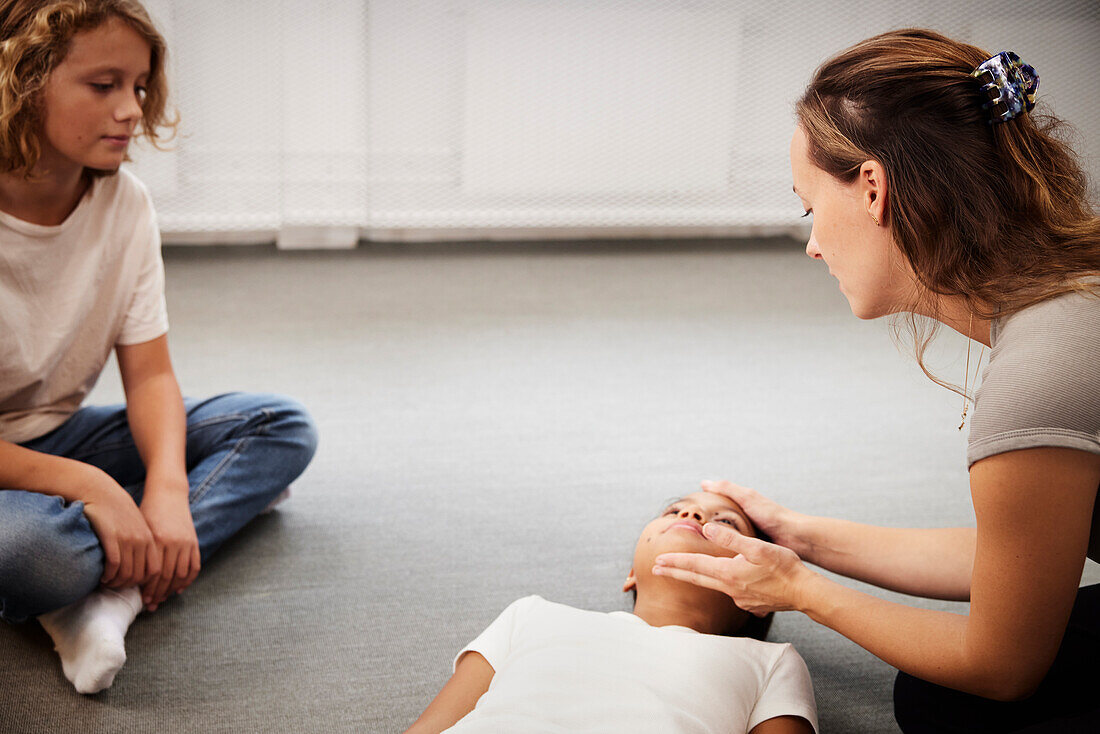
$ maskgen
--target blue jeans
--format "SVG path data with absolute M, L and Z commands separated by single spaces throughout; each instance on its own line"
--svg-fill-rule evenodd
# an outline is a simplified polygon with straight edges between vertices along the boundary
M 299 403 L 278 395 L 232 393 L 200 401 L 187 399 L 186 464 L 190 488 L 189 500 L 203 564 L 219 546 L 265 508 L 306 468 L 316 450 L 317 432 L 311 417 Z M 83 511 L 83 502 L 67 503 L 59 497 L 33 492 L 0 489 L 0 618 L 18 622 L 68 605 L 96 590 L 104 569 L 104 555 L 99 540 Z M 130 432 L 124 405 L 81 408 L 56 430 L 23 444 L 26 448 L 91 464 L 105 471 L 140 504 L 146 471 Z

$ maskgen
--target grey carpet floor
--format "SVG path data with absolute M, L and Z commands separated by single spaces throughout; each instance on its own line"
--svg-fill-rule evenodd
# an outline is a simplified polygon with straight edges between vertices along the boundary
M 724 477 L 755 487 L 800 510 L 883 524 L 929 526 L 971 523 L 958 397 L 934 385 L 892 344 L 886 323 L 853 319 L 832 278 L 791 240 L 711 242 L 364 246 L 352 252 L 277 252 L 268 248 L 168 248 L 166 255 L 173 358 L 185 395 L 201 396 L 236 389 L 292 394 L 310 407 L 321 429 L 320 450 L 286 505 L 250 525 L 213 558 L 191 589 L 156 613 L 139 617 L 128 636 L 128 661 L 111 690 L 93 697 L 78 696 L 64 680 L 48 639 L 37 625 L 0 626 L 0 732 L 401 732 L 448 678 L 451 657 L 513 599 L 531 593 L 594 610 L 628 608 L 620 588 L 638 531 L 667 498 L 693 491 L 700 479 Z M 838 635 L 792 613 L 778 615 L 771 638 L 794 642 L 811 668 L 824 732 L 893 732 L 890 668 Z M 945 332 L 933 360 L 950 380 L 962 380 L 963 341 Z M 122 393 L 112 364 L 91 399 L 116 403 Z M 964 606 L 917 601 L 932 608 L 959 609 Z

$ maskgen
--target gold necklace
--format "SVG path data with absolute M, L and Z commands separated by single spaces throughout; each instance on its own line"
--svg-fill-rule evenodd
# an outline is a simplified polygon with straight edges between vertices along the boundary
M 972 339 L 971 337 L 972 329 L 973 315 L 971 312 L 969 322 L 967 335 L 968 339 L 966 365 L 964 373 L 963 402 L 963 407 L 960 426 L 957 429 L 961 431 L 965 424 L 970 400 L 968 391 L 969 373 L 970 375 L 969 365 L 970 351 Z M 974 380 L 976 384 L 980 368 L 981 361 L 984 354 L 984 349 L 985 345 L 983 342 L 974 374 Z

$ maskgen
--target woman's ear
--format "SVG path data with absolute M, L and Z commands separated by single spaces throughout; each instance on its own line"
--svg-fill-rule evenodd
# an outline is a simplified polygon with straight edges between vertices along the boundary
M 626 579 L 624 582 L 622 589 L 623 592 L 628 592 L 635 588 L 636 588 L 636 579 L 633 567 L 630 570 Z
M 869 215 L 876 223 L 885 224 L 886 206 L 888 191 L 884 166 L 876 160 L 867 160 L 860 166 L 859 177 L 860 197 Z

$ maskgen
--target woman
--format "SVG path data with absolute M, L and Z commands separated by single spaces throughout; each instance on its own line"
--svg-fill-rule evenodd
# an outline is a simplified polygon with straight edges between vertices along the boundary
M 867 39 L 822 65 L 797 107 L 799 124 L 790 146 L 794 187 L 814 222 L 806 254 L 827 264 L 858 318 L 869 319 L 900 312 L 927 317 L 993 349 L 975 403 L 968 450 L 970 489 L 978 527 L 928 530 L 881 528 L 794 513 L 749 489 L 724 482 L 704 486 L 736 500 L 774 545 L 709 524 L 707 535 L 743 555 L 735 559 L 671 553 L 658 558 L 655 572 L 724 591 L 749 611 L 799 610 L 853 640 L 900 670 L 895 687 L 895 714 L 904 731 L 1065 730 L 1066 721 L 1100 721 L 1094 692 L 1100 677 L 1091 663 L 1100 655 L 1100 587 L 1077 590 L 1087 551 L 1100 549 L 1092 517 L 1100 478 L 1100 223 L 1086 201 L 1086 180 L 1070 149 L 1056 137 L 1058 120 L 1029 114 L 1039 76 L 1011 53 L 993 55 L 926 30 L 901 30 Z M 853 591 L 808 569 L 802 561 L 895 591 L 938 599 L 970 600 L 969 616 L 917 609 Z M 920 361 L 930 335 L 916 341 Z
M 79 693 L 95 693 L 109 687 L 126 660 L 124 634 L 143 605 L 149 612 L 190 585 L 213 552 L 256 515 L 274 503 L 311 460 L 318 440 L 313 420 L 299 403 L 281 396 L 234 393 L 199 401 L 182 399 L 169 354 L 160 238 L 151 199 L 139 181 L 121 167 L 133 137 L 143 135 L 156 144 L 162 128 L 173 127 L 166 117 L 165 42 L 137 0 L 0 0 L 0 618 L 15 623 L 36 616 L 54 641 L 64 674 Z M 114 349 L 126 397 L 125 405 L 80 407 Z

